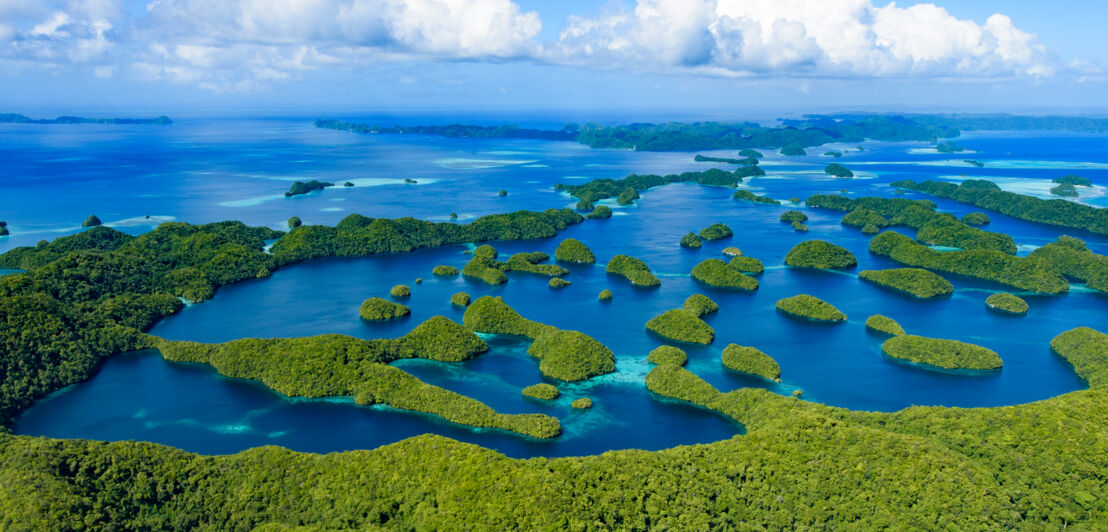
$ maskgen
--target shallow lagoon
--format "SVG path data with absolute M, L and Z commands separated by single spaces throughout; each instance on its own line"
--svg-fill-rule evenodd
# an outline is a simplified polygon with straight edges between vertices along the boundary
M 513 273 L 507 285 L 494 288 L 459 277 L 438 279 L 429 273 L 436 264 L 463 266 L 465 245 L 359 259 L 327 259 L 285 268 L 268 279 L 223 288 L 213 300 L 166 319 L 151 332 L 168 338 L 216 342 L 239 338 L 343 333 L 368 338 L 399 336 L 433 314 L 460 320 L 462 311 L 449 305 L 449 295 L 462 289 L 474 296 L 501 295 L 525 317 L 593 335 L 616 352 L 618 373 L 562 387 L 563 397 L 550 405 L 522 398 L 518 390 L 542 378 L 519 340 L 493 338 L 493 351 L 464 364 L 404 360 L 396 364 L 426 381 L 472 396 L 503 412 L 545 412 L 561 418 L 566 434 L 551 442 L 538 442 L 506 433 L 455 426 L 427 416 L 335 401 L 287 400 L 257 384 L 222 378 L 209 368 L 165 363 L 154 353 L 111 358 L 96 377 L 39 402 L 16 421 L 15 432 L 53 436 L 151 440 L 205 453 L 225 453 L 267 443 L 316 452 L 373 447 L 429 431 L 498 449 L 513 456 L 589 454 L 620 448 L 656 449 L 729 437 L 742 428 L 708 412 L 656 399 L 643 386 L 646 353 L 662 341 L 643 330 L 646 321 L 700 291 L 720 303 L 720 312 L 707 318 L 718 334 L 712 346 L 687 346 L 690 369 L 723 390 L 759 385 L 785 395 L 802 388 L 805 399 L 851 408 L 890 411 L 913 405 L 990 406 L 1035 401 L 1085 386 L 1046 346 L 1054 335 L 1080 325 L 1096 326 L 1108 320 L 1108 297 L 1076 290 L 1066 297 L 1028 296 L 1032 312 L 1019 319 L 986 311 L 983 300 L 1000 286 L 952 277 L 957 289 L 953 297 L 925 302 L 859 281 L 857 270 L 896 266 L 867 252 L 868 236 L 838 223 L 841 213 L 808 209 L 810 233 L 797 233 L 776 219 L 787 207 L 758 206 L 730 200 L 730 190 L 679 184 L 650 191 L 634 206 L 617 210 L 617 216 L 572 227 L 557 239 L 493 244 L 503 253 L 553 250 L 562 237 L 577 237 L 596 251 L 600 266 L 570 266 L 572 287 L 550 291 L 545 278 Z M 302 157 L 314 171 L 293 176 L 320 177 L 375 149 L 375 169 L 362 178 L 424 176 L 404 169 L 416 160 L 435 183 L 360 187 L 230 208 L 218 203 L 287 189 L 289 175 L 225 180 L 192 197 L 158 199 L 166 216 L 198 222 L 229 218 L 275 226 L 292 214 L 331 224 L 350 213 L 442 219 L 452 210 L 467 217 L 522 208 L 562 207 L 574 201 L 551 187 L 571 176 L 620 177 L 633 172 L 670 172 L 712 167 L 691 161 L 692 154 L 660 154 L 588 149 L 571 143 L 359 136 L 287 125 L 250 145 L 263 153 L 274 138 L 299 139 L 293 150 L 279 143 L 266 158 Z M 780 199 L 849 190 L 851 195 L 891 195 L 888 181 L 949 175 L 953 170 L 898 161 L 949 159 L 946 155 L 907 154 L 920 143 L 866 143 L 866 151 L 847 154 L 839 162 L 868 161 L 869 180 L 832 180 L 814 173 L 828 158 L 769 159 L 769 176 L 742 185 Z M 997 350 L 1006 363 L 1002 370 L 979 377 L 937 372 L 893 362 L 880 354 L 881 339 L 867 333 L 862 322 L 875 312 L 897 319 L 910 333 L 969 341 Z M 984 134 L 959 139 L 980 158 L 1026 160 L 1033 149 L 1042 160 L 1098 161 L 1104 136 L 1027 137 Z M 694 265 L 733 244 L 767 264 L 757 293 L 737 293 L 701 286 L 687 275 Z M 860 258 L 858 269 L 843 273 L 800 271 L 781 267 L 785 253 L 798 241 L 822 237 L 849 248 Z M 781 363 L 783 383 L 775 384 L 730 373 L 718 362 L 722 348 L 731 342 L 758 347 Z M 851 316 L 845 325 L 803 323 L 773 311 L 775 300 L 803 292 L 826 299 Z M 411 286 L 411 318 L 372 325 L 357 318 L 358 304 L 400 282 Z M 643 258 L 664 282 L 658 290 L 639 289 L 605 274 L 602 265 L 617 252 Z M 1010 233 L 1025 251 L 1053 240 L 1061 231 L 988 212 L 993 221 L 986 229 Z M 676 245 L 682 234 L 717 222 L 729 223 L 737 235 L 692 252 Z M 495 168 L 426 168 L 461 152 L 471 160 L 541 161 Z M 1047 180 L 1059 172 L 1024 168 L 1004 171 L 1011 178 Z M 596 402 L 592 411 L 572 411 L 568 401 L 587 394 Z M 168 148 L 166 158 L 187 156 L 203 162 L 208 155 L 203 147 L 183 152 Z M 123 200 L 118 206 L 120 220 L 149 204 Z M 41 224 L 65 225 L 59 211 L 37 213 Z M 973 207 L 938 199 L 941 208 L 962 215 Z M 1098 252 L 1107 253 L 1104 238 L 1082 234 Z M 611 304 L 598 303 L 595 296 L 606 287 L 616 294 Z M 1080 170 L 1079 174 L 1105 184 L 1104 170 Z M 13 192 L 30 197 L 36 187 L 20 185 Z M 242 153 L 226 164 L 248 166 Z M 177 177 L 170 176 L 156 186 L 171 187 Z M 494 197 L 499 187 L 510 191 L 509 198 Z M 119 142 L 140 142 L 121 132 Z M 102 147 L 96 147 L 87 157 L 101 157 Z M 230 149 L 215 142 L 217 154 Z

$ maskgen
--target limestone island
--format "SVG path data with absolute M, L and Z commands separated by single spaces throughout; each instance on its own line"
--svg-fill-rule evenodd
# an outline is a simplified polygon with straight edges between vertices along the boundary
M 1009 293 L 1004 292 L 990 295 L 986 300 L 986 306 L 990 309 L 1002 313 L 1016 315 L 1024 315 L 1029 311 L 1029 306 L 1026 301 L 1019 297 Z
M 963 370 L 993 370 L 1003 367 L 1003 361 L 997 353 L 987 348 L 955 340 L 939 339 L 910 335 L 902 335 L 890 338 L 883 343 L 882 350 L 885 355 L 897 359 L 904 360 L 918 364 L 946 369 Z
M 847 320 L 847 316 L 831 304 L 813 296 L 805 294 L 801 294 L 777 301 L 776 306 L 777 310 L 794 317 L 821 322 L 842 322 Z
M 411 293 L 411 289 L 407 285 L 399 284 L 394 286 L 390 290 L 390 296 L 394 298 L 405 298 L 410 297 Z
M 603 289 L 598 296 L 598 300 L 603 302 L 607 302 L 613 300 L 613 296 L 612 292 L 608 289 Z
M 706 296 L 701 294 L 695 294 L 686 299 L 683 305 L 682 309 L 692 312 L 699 317 L 716 312 L 720 309 L 718 304 Z
M 559 390 L 553 385 L 546 383 L 539 383 L 522 388 L 522 396 L 543 400 L 552 400 L 558 398 L 560 394 Z
M 409 307 L 377 297 L 371 297 L 363 302 L 360 308 L 359 314 L 362 319 L 370 321 L 384 321 L 409 316 L 411 312 Z
M 576 399 L 571 402 L 571 407 L 575 409 L 589 409 L 593 407 L 593 401 L 587 397 L 585 397 Z
M 808 220 L 808 216 L 804 212 L 797 210 L 788 210 L 781 214 L 780 218 L 779 218 L 782 223 L 794 223 L 798 222 L 802 223 Z
M 731 197 L 736 200 L 747 201 L 760 204 L 779 205 L 780 201 L 765 196 L 757 195 L 747 190 L 737 190 Z
M 457 292 L 451 296 L 450 300 L 452 305 L 460 307 L 467 307 L 471 301 L 471 297 L 468 293 L 464 292 Z
M 620 254 L 613 257 L 605 268 L 607 273 L 623 276 L 636 286 L 647 287 L 655 287 L 660 286 L 661 282 L 657 277 L 653 275 L 649 267 L 642 261 L 638 259 L 627 255 Z
M 286 198 L 309 193 L 318 190 L 322 190 L 325 188 L 334 186 L 334 183 L 322 182 L 313 179 L 312 181 L 306 182 L 297 181 L 292 184 L 289 190 L 284 193 Z
M 764 264 L 758 259 L 753 257 L 743 256 L 736 256 L 731 259 L 728 264 L 733 268 L 741 272 L 749 274 L 760 274 L 764 272 Z
M 937 274 L 921 268 L 897 268 L 882 270 L 864 270 L 859 273 L 859 278 L 865 281 L 925 299 L 952 294 L 955 289 L 951 283 Z
M 865 325 L 868 330 L 875 333 L 890 336 L 904 336 L 906 332 L 896 321 L 883 315 L 878 314 L 869 317 L 866 321 Z
M 589 264 L 593 264 L 597 261 L 592 250 L 578 240 L 573 238 L 567 238 L 558 245 L 555 251 L 554 256 L 557 261 L 574 263 Z
M 702 247 L 702 242 L 696 233 L 690 232 L 681 237 L 680 242 L 681 247 L 692 249 L 698 249 Z
M 572 281 L 568 281 L 559 277 L 552 277 L 548 282 L 549 288 L 556 289 L 563 288 L 571 285 Z
M 854 174 L 852 171 L 838 163 L 830 163 L 825 169 L 825 173 L 832 176 L 842 178 L 853 178 Z
M 785 264 L 794 267 L 821 269 L 844 269 L 851 268 L 857 265 L 857 259 L 850 251 L 840 246 L 821 240 L 810 240 L 798 244 L 789 251 L 785 258 Z
M 734 371 L 759 377 L 776 382 L 780 382 L 780 368 L 777 362 L 770 356 L 755 348 L 734 344 L 730 344 L 724 348 L 721 359 L 723 365 L 729 369 Z
M 459 274 L 459 269 L 453 266 L 447 265 L 437 265 L 432 269 L 432 274 L 436 276 L 445 277 L 455 276 Z
M 690 275 L 696 280 L 714 287 L 738 289 L 749 291 L 758 290 L 759 284 L 757 280 L 742 273 L 723 260 L 714 258 L 704 260 L 693 268 Z
M 727 225 L 720 223 L 716 223 L 699 231 L 699 237 L 702 239 L 711 241 L 725 238 L 729 238 L 733 236 L 733 231 Z
M 714 338 L 714 330 L 695 313 L 684 309 L 672 309 L 650 320 L 645 326 L 648 330 L 668 339 L 681 342 L 704 344 L 710 344 Z
M 962 217 L 961 221 L 966 224 L 975 226 L 986 225 L 991 222 L 990 218 L 985 213 L 979 212 L 971 212 Z
M 657 365 L 667 365 L 684 366 L 687 362 L 687 356 L 685 352 L 679 348 L 673 346 L 663 345 L 652 350 L 648 355 L 648 362 Z

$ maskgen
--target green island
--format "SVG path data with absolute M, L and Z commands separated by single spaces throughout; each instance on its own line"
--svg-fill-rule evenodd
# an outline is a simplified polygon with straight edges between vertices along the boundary
M 971 212 L 963 216 L 961 220 L 964 223 L 968 225 L 985 225 L 991 222 L 990 218 L 985 213 L 977 212 Z
M 32 124 L 41 125 L 74 124 L 100 124 L 123 125 L 169 125 L 174 122 L 168 117 L 163 115 L 154 118 L 92 118 L 73 116 L 61 116 L 51 119 L 33 119 L 25 115 L 16 113 L 0 113 L 0 123 Z
M 853 178 L 854 174 L 852 171 L 838 163 L 830 163 L 825 169 L 825 173 L 834 177 L 845 178 Z
M 784 156 L 806 156 L 807 154 L 805 150 L 803 145 L 795 144 L 791 144 L 783 147 L 779 150 L 779 153 Z
M 95 215 L 91 215 L 83 221 L 81 226 L 84 228 L 97 227 L 102 225 L 101 220 Z
M 394 319 L 409 316 L 411 312 L 410 308 L 404 305 L 396 303 L 377 297 L 372 297 L 365 300 L 361 305 L 359 310 L 359 314 L 362 319 L 372 321 L 381 321 Z
M 296 216 L 288 218 L 287 225 L 289 229 L 294 229 L 302 225 L 302 220 Z
M 954 293 L 954 288 L 952 284 L 941 276 L 927 270 L 919 268 L 897 268 L 882 270 L 866 270 L 859 272 L 859 278 L 865 281 L 925 299 L 948 295 Z
M 1037 256 L 1017 257 L 993 250 L 981 249 L 940 252 L 918 243 L 903 235 L 892 231 L 885 231 L 872 239 L 869 245 L 870 252 L 877 255 L 884 256 L 908 266 L 949 273 L 1000 283 L 1020 289 L 1047 294 L 1059 294 L 1068 292 L 1070 283 L 1048 263 Z
M 459 275 L 460 272 L 458 268 L 448 265 L 436 265 L 432 270 L 432 274 L 436 276 L 445 277 L 449 277 Z
M 548 286 L 553 289 L 563 288 L 569 286 L 573 283 L 559 277 L 554 277 L 548 280 Z
M 607 219 L 612 217 L 613 213 L 610 207 L 603 205 L 597 205 L 590 214 L 586 215 L 588 219 Z
M 603 289 L 598 296 L 598 300 L 604 302 L 610 301 L 614 298 L 612 292 L 608 289 Z
M 991 310 L 1003 313 L 1015 315 L 1024 315 L 1029 311 L 1029 306 L 1026 301 L 1019 297 L 1009 293 L 996 293 L 989 296 L 986 300 L 986 306 Z
M 757 280 L 746 275 L 723 260 L 711 258 L 700 262 L 692 269 L 691 276 L 698 281 L 714 287 L 736 289 L 748 291 L 758 290 L 759 284 Z
M 1050 191 L 1053 195 L 1064 197 L 1078 197 L 1079 193 L 1074 185 L 1068 183 L 1064 183 L 1051 188 Z
M 393 286 L 390 290 L 390 296 L 394 298 L 408 298 L 411 294 L 411 290 L 409 286 L 400 284 Z
M 593 407 L 593 402 L 591 398 L 585 397 L 581 397 L 583 398 L 578 398 L 571 401 L 571 407 L 575 409 L 589 409 Z
M 595 256 L 592 250 L 578 240 L 573 238 L 569 238 L 562 241 L 557 247 L 555 251 L 554 256 L 557 261 L 574 263 L 589 264 L 595 264 L 596 260 Z
M 808 220 L 808 216 L 804 212 L 797 210 L 789 210 L 781 214 L 780 219 L 781 223 L 794 223 L 798 222 L 802 223 Z
M 468 293 L 464 292 L 457 292 L 451 296 L 450 300 L 452 305 L 459 307 L 468 307 L 471 301 L 471 297 Z
M 295 181 L 284 194 L 286 198 L 301 195 L 307 194 L 311 192 L 334 186 L 334 183 L 322 182 L 313 179 L 313 180 L 307 182 Z
M 648 362 L 657 365 L 667 365 L 684 366 L 688 361 L 687 354 L 679 348 L 667 345 L 662 345 L 650 351 L 648 355 Z
M 1017 249 L 1014 240 L 1007 234 L 986 231 L 970 226 L 948 213 L 936 212 L 937 205 L 933 201 L 893 198 L 868 197 L 853 199 L 837 195 L 815 195 L 807 199 L 808 206 L 848 212 L 842 219 L 842 224 L 863 228 L 867 234 L 874 234 L 887 227 L 903 225 L 917 230 L 916 239 L 921 243 L 969 249 L 992 249 L 1015 255 Z M 996 187 L 993 183 L 986 181 L 976 181 L 984 186 Z
M 984 163 L 980 161 L 968 159 L 964 159 L 963 162 L 971 165 L 978 168 L 982 168 L 985 167 L 985 163 Z
M 857 265 L 857 258 L 848 250 L 832 243 L 820 240 L 810 240 L 799 243 L 786 254 L 785 264 L 794 267 L 820 269 L 844 269 L 851 268 Z
M 558 277 L 570 274 L 569 270 L 557 265 L 549 264 L 541 264 L 551 258 L 544 252 L 526 252 L 516 253 L 503 262 L 497 261 L 498 253 L 493 247 L 486 244 L 476 248 L 472 259 L 463 268 L 461 272 L 464 276 L 479 279 L 490 285 L 499 285 L 508 281 L 506 272 L 522 272 L 551 277 Z
M 467 309 L 463 317 L 464 325 L 474 331 L 482 333 L 521 336 L 533 340 L 528 349 L 528 354 L 540 360 L 539 369 L 544 376 L 565 381 L 578 381 L 615 371 L 615 357 L 608 348 L 589 336 L 577 331 L 561 330 L 551 326 L 525 319 L 498 297 L 482 296 L 473 302 Z
M 585 206 L 607 198 L 617 198 L 617 204 L 628 205 L 638 199 L 640 193 L 655 187 L 682 182 L 694 183 L 708 186 L 733 187 L 748 177 L 766 175 L 759 166 L 747 166 L 731 172 L 718 169 L 712 169 L 701 172 L 687 172 L 663 176 L 650 174 L 646 175 L 633 174 L 621 179 L 596 179 L 580 185 L 556 184 L 554 190 L 563 191 L 579 199 Z
M 1083 177 L 1071 174 L 1067 174 L 1058 178 L 1053 179 L 1052 182 L 1058 184 L 1066 184 L 1074 186 L 1084 186 L 1089 187 L 1093 185 L 1092 181 Z
M 847 316 L 831 304 L 813 296 L 805 294 L 801 294 L 776 301 L 776 309 L 787 315 L 812 321 L 827 322 L 842 322 L 847 320 Z
M 795 231 L 800 232 L 806 232 L 809 230 L 808 226 L 800 222 L 791 222 L 791 226 Z
M 681 237 L 679 244 L 682 247 L 692 249 L 697 249 L 701 248 L 703 244 L 701 240 L 696 233 L 690 232 Z
M 840 151 L 828 151 L 822 155 L 837 158 L 841 158 L 844 154 Z
M 781 371 L 777 362 L 770 356 L 755 348 L 734 344 L 730 344 L 724 348 L 721 357 L 721 363 L 730 370 L 763 378 L 771 381 L 780 382 Z
M 763 154 L 756 150 L 747 148 L 739 151 L 738 155 L 745 158 L 751 158 L 760 159 L 765 158 Z
M 734 191 L 732 198 L 736 200 L 747 201 L 754 203 L 772 205 L 780 205 L 781 202 L 768 196 L 758 195 L 744 189 Z
M 913 335 L 899 335 L 888 339 L 882 345 L 882 352 L 888 357 L 923 365 L 946 369 L 967 370 L 992 370 L 1002 368 L 1003 362 L 997 353 L 987 348 L 963 342 L 952 340 L 931 338 Z
M 755 157 L 747 157 L 743 159 L 726 158 L 706 156 L 698 154 L 694 158 L 694 162 L 706 162 L 732 164 L 748 167 L 758 165 L 759 159 Z
M 752 274 L 760 274 L 764 272 L 764 265 L 759 259 L 747 256 L 735 256 L 730 259 L 728 263 L 729 266 L 743 273 Z
M 907 334 L 900 324 L 891 318 L 878 314 L 868 317 L 865 323 L 867 330 L 880 334 L 890 336 L 902 336 Z
M 464 361 L 488 350 L 488 346 L 468 329 L 440 316 L 431 318 L 400 339 L 368 341 L 341 335 L 323 335 L 307 338 L 281 339 L 243 339 L 221 344 L 207 344 L 151 338 L 148 343 L 170 361 L 209 364 L 224 376 L 259 381 L 283 395 L 314 398 L 352 396 L 359 405 L 386 404 L 396 408 L 430 413 L 459 424 L 503 429 L 538 438 L 553 438 L 562 432 L 557 419 L 541 414 L 500 414 L 480 402 L 441 388 L 427 384 L 388 363 L 401 358 L 423 358 L 448 362 Z
M 1030 253 L 1029 258 L 1042 261 L 1066 277 L 1085 283 L 1088 288 L 1108 293 L 1108 257 L 1094 253 L 1089 250 L 1084 240 L 1064 235 L 1056 241 L 1036 249 Z
M 700 230 L 699 235 L 701 239 L 712 241 L 732 237 L 733 235 L 731 228 L 724 224 L 720 223 L 717 223 Z
M 949 182 L 929 181 L 918 183 L 908 180 L 891 183 L 895 186 L 965 203 L 1004 214 L 1018 219 L 1076 229 L 1080 229 L 1102 235 L 1108 234 L 1108 210 L 1061 199 L 1043 199 L 1001 190 L 997 188 L 983 188 L 967 185 L 968 181 L 958 185 Z
M 722 250 L 722 254 L 733 257 L 741 256 L 742 252 L 740 248 L 733 246 L 727 246 Z
M 553 385 L 546 383 L 533 384 L 522 389 L 522 396 L 545 400 L 552 400 L 558 398 L 560 394 L 559 390 Z
M 940 153 L 944 153 L 946 154 L 964 152 L 965 148 L 956 144 L 952 142 L 945 142 L 937 145 L 935 149 Z
M 693 311 L 681 309 L 672 309 L 646 322 L 646 329 L 663 337 L 671 340 L 688 343 L 707 344 L 711 343 L 714 338 L 714 330 Z
M 622 276 L 627 279 L 635 286 L 648 287 L 655 287 L 660 286 L 661 282 L 651 271 L 649 267 L 642 261 L 636 258 L 627 255 L 619 254 L 613 257 L 606 266 L 606 273 Z
M 713 313 L 719 310 L 718 304 L 705 295 L 699 294 L 695 294 L 688 297 L 683 304 L 682 308 L 693 313 L 698 317 Z

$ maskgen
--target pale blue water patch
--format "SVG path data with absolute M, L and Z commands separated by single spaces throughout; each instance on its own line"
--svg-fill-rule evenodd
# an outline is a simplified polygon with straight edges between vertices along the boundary
M 20 273 L 24 273 L 24 271 L 23 270 L 13 269 L 6 269 L 0 268 L 0 276 L 4 276 L 9 275 Z
M 472 158 L 443 158 L 434 160 L 434 163 L 444 168 L 455 169 L 464 169 L 468 170 L 477 169 L 486 169 L 529 164 L 535 163 L 535 160 L 494 159 Z
M 944 252 L 959 251 L 963 251 L 962 248 L 947 246 L 939 245 L 928 245 L 926 246 L 935 251 Z

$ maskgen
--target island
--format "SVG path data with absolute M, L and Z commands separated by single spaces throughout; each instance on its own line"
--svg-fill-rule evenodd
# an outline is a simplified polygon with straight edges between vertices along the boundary
M 961 220 L 964 223 L 968 225 L 985 225 L 991 222 L 990 218 L 985 213 L 977 212 L 971 212 L 963 216 Z
M 594 209 L 587 217 L 589 219 L 607 219 L 612 217 L 613 213 L 610 207 L 603 205 L 597 205 Z
M 964 152 L 965 148 L 956 144 L 952 142 L 946 142 L 938 144 L 935 148 L 937 152 L 946 154 Z
M 1083 177 L 1071 174 L 1068 174 L 1061 177 L 1053 179 L 1052 182 L 1058 184 L 1076 186 L 1082 186 L 1091 187 L 1094 183 L 1090 180 Z
M 764 266 L 760 260 L 756 258 L 747 256 L 737 256 L 730 259 L 728 263 L 729 266 L 741 272 L 749 274 L 760 274 L 764 272 Z
M 686 299 L 681 309 L 683 309 L 693 313 L 698 317 L 717 312 L 719 308 L 718 304 L 706 296 L 701 294 L 694 294 Z
M 781 371 L 777 362 L 770 356 L 755 348 L 734 344 L 730 344 L 724 348 L 721 358 L 722 364 L 728 369 L 741 373 L 755 376 L 775 382 L 780 382 Z
M 803 146 L 796 144 L 791 144 L 793 145 L 788 145 L 780 149 L 780 154 L 786 156 L 806 156 L 807 154 Z
M 799 243 L 786 254 L 785 264 L 793 267 L 819 269 L 848 269 L 857 265 L 857 258 L 848 250 L 832 243 L 820 240 L 810 240 Z
M 1083 240 L 1071 236 L 1063 235 L 1053 242 L 1032 251 L 1029 257 L 1043 262 L 1053 269 L 1066 277 L 1085 283 L 1086 287 L 1097 291 L 1108 293 L 1108 256 L 1101 255 L 1091 252 Z
M 409 316 L 411 312 L 409 307 L 377 297 L 371 297 L 363 302 L 360 307 L 359 313 L 361 318 L 368 321 L 384 321 Z
M 475 249 L 473 258 L 462 268 L 461 272 L 463 276 L 479 279 L 490 285 L 498 285 L 507 282 L 506 272 L 521 272 L 550 277 L 558 277 L 570 274 L 569 270 L 557 265 L 549 264 L 541 264 L 551 258 L 544 252 L 523 252 L 512 255 L 505 262 L 497 261 L 498 253 L 496 249 L 486 244 Z
M 691 276 L 698 281 L 714 287 L 736 289 L 748 291 L 758 290 L 759 284 L 757 280 L 745 275 L 725 261 L 713 258 L 702 261 L 692 269 Z
M 621 276 L 630 281 L 633 285 L 643 287 L 655 287 L 660 286 L 661 282 L 651 271 L 649 267 L 642 261 L 638 259 L 627 255 L 617 254 L 609 261 L 606 267 L 606 272 L 610 274 Z
M 736 200 L 747 201 L 754 203 L 772 205 L 779 205 L 780 201 L 761 195 L 757 195 L 749 191 L 750 190 L 738 190 L 732 194 L 732 198 Z
M 865 281 L 911 295 L 922 299 L 926 299 L 949 295 L 954 292 L 954 287 L 950 282 L 935 273 L 919 268 L 898 268 L 882 270 L 866 270 L 859 272 L 859 278 Z
M 288 218 L 287 225 L 290 229 L 294 229 L 302 225 L 302 220 L 296 216 Z
M 740 248 L 733 246 L 726 246 L 722 251 L 723 255 L 734 257 L 741 256 L 742 252 Z
M 832 150 L 834 151 L 829 151 L 824 153 L 823 155 L 825 156 L 837 158 L 841 158 L 844 154 L 840 151 L 838 151 Z
M 851 170 L 837 163 L 831 163 L 825 167 L 825 173 L 834 177 L 845 178 L 853 178 L 854 174 Z
M 765 156 L 760 152 L 756 150 L 747 148 L 739 151 L 738 155 L 745 158 L 761 159 Z
M 732 237 L 733 235 L 731 228 L 724 224 L 720 223 L 716 223 L 703 229 L 699 233 L 699 237 L 702 239 L 712 241 Z
M 598 300 L 603 302 L 607 302 L 613 300 L 613 296 L 612 292 L 608 289 L 603 289 L 598 296 Z
M 679 348 L 673 346 L 663 345 L 652 350 L 648 355 L 648 362 L 657 365 L 669 365 L 684 366 L 687 362 L 687 356 L 685 352 Z
M 469 294 L 465 292 L 457 292 L 451 296 L 450 300 L 452 305 L 459 307 L 466 307 L 471 303 L 471 298 Z
M 98 124 L 121 125 L 169 125 L 174 122 L 168 117 L 163 115 L 153 118 L 94 118 L 71 116 L 61 116 L 51 119 L 33 119 L 22 114 L 14 113 L 0 113 L 0 123 L 10 123 L 44 125 L 71 124 Z
M 1025 315 L 1029 309 L 1029 305 L 1021 298 L 1009 293 L 1003 292 L 990 295 L 986 300 L 986 306 L 991 310 L 1006 314 L 1017 315 Z
M 681 237 L 679 244 L 682 247 L 692 249 L 697 249 L 701 248 L 703 244 L 701 240 L 696 233 L 690 232 Z
M 881 335 L 890 336 L 901 336 L 906 335 L 906 331 L 893 319 L 883 315 L 878 314 L 868 317 L 865 323 L 867 330 Z
M 557 183 L 554 190 L 565 192 L 579 199 L 578 208 L 584 207 L 604 199 L 615 198 L 620 205 L 629 205 L 639 198 L 640 194 L 652 188 L 682 182 L 694 183 L 706 186 L 725 187 L 734 187 L 746 177 L 766 175 L 759 166 L 744 166 L 730 172 L 718 169 L 712 169 L 701 172 L 687 172 L 662 176 L 653 174 L 643 175 L 632 174 L 622 179 L 597 179 L 578 185 Z
M 797 210 L 788 210 L 781 214 L 780 221 L 784 223 L 802 223 L 808 220 L 808 216 L 804 212 Z
M 95 215 L 91 215 L 83 221 L 81 225 L 83 228 L 96 227 L 102 224 L 101 220 Z
M 954 370 L 994 370 L 1003 367 L 1003 362 L 996 352 L 980 346 L 953 340 L 931 338 L 913 335 L 899 335 L 888 339 L 882 345 L 882 351 L 888 357 L 921 365 Z
M 557 247 L 555 251 L 554 256 L 557 261 L 584 264 L 593 264 L 597 261 L 592 250 L 578 240 L 573 238 L 569 238 L 562 241 Z
M 809 230 L 808 226 L 800 222 L 793 221 L 791 224 L 792 229 L 797 232 L 806 232 Z
M 985 167 L 985 163 L 984 163 L 980 161 L 968 159 L 964 159 L 963 162 L 970 165 L 978 168 L 982 168 Z
M 293 197 L 299 195 L 304 195 L 315 191 L 334 186 L 334 184 L 332 183 L 318 181 L 313 179 L 312 181 L 306 182 L 297 181 L 292 184 L 289 190 L 284 193 L 286 198 Z
M 714 330 L 694 312 L 682 309 L 672 309 L 648 321 L 646 325 L 646 329 L 667 339 L 675 341 L 688 343 L 707 344 L 711 343 L 714 338 Z
M 558 398 L 560 394 L 559 390 L 553 385 L 546 383 L 533 384 L 522 389 L 522 396 L 548 401 Z
M 436 265 L 432 270 L 432 275 L 443 277 L 447 277 L 459 275 L 460 272 L 458 268 L 450 265 Z
M 577 409 L 591 409 L 593 406 L 593 402 L 591 398 L 585 397 L 573 399 L 570 404 L 572 408 Z
M 394 298 L 406 298 L 410 297 L 411 293 L 411 289 L 407 285 L 399 284 L 394 286 L 390 290 L 390 296 Z
M 784 314 L 795 317 L 818 322 L 842 322 L 847 320 L 847 316 L 831 304 L 813 296 L 805 294 L 801 294 L 776 301 L 776 309 Z
M 559 277 L 554 277 L 548 280 L 548 284 L 549 288 L 555 289 L 562 288 L 570 286 L 573 283 Z
M 1050 190 L 1051 194 L 1064 197 L 1078 197 L 1079 193 L 1074 185 L 1068 183 L 1064 183 L 1051 188 Z

